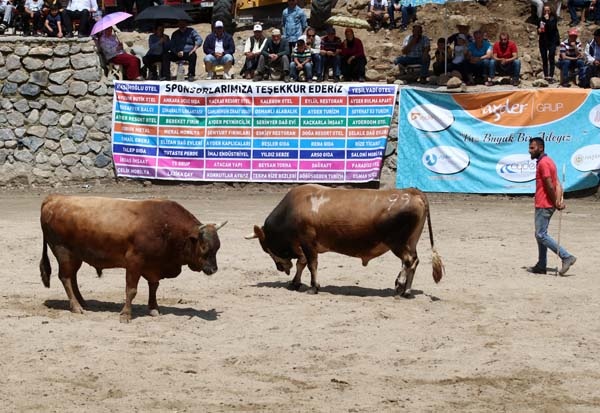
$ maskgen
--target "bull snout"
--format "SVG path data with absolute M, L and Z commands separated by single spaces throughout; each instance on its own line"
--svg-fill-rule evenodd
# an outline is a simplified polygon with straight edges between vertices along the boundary
M 217 272 L 218 269 L 216 265 L 212 266 L 204 266 L 202 269 L 203 272 L 207 275 L 211 275 Z
M 285 272 L 288 276 L 290 273 L 290 268 L 292 267 L 284 266 L 282 263 L 278 262 L 277 261 L 276 266 L 277 270 L 281 272 Z

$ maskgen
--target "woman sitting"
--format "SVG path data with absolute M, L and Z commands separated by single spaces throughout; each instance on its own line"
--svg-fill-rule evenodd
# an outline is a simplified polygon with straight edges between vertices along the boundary
M 125 72 L 125 80 L 140 80 L 144 79 L 140 75 L 140 60 L 136 57 L 125 52 L 122 44 L 117 37 L 113 34 L 112 27 L 109 27 L 102 32 L 98 40 L 99 46 L 107 62 L 124 66 L 123 67 Z

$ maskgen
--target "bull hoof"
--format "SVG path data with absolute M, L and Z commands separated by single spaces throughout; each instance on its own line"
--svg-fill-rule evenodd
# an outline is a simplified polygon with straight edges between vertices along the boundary
M 129 314 L 120 314 L 120 322 L 123 323 L 130 323 L 131 319 L 131 315 Z
M 149 311 L 149 315 L 153 317 L 157 317 L 160 316 L 159 310 L 157 309 L 152 309 Z
M 70 311 L 75 314 L 83 314 L 85 313 L 84 309 L 80 306 L 72 306 Z
M 287 288 L 292 291 L 298 291 L 300 288 L 302 284 L 300 283 L 296 283 L 290 282 Z
M 305 292 L 308 294 L 314 295 L 318 294 L 319 288 L 317 287 L 311 287 Z

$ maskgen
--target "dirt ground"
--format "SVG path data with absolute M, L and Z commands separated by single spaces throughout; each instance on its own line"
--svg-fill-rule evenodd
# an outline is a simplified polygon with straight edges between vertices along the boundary
M 600 412 L 600 341 L 597 237 L 600 203 L 594 198 L 570 199 L 562 218 L 560 239 L 579 259 L 567 277 L 533 276 L 522 268 L 536 261 L 532 198 L 430 194 L 434 237 L 446 267 L 446 277 L 437 285 L 432 281 L 427 229 L 419 245 L 421 263 L 414 278 L 414 299 L 394 299 L 393 288 L 400 261 L 388 253 L 362 268 L 360 260 L 328 253 L 320 256 L 320 293 L 314 296 L 285 289 L 289 277 L 277 271 L 256 240 L 244 240 L 254 224 L 260 224 L 288 189 L 280 186 L 231 186 L 227 185 L 183 186 L 125 184 L 101 188 L 61 188 L 60 193 L 92 193 L 131 198 L 166 197 L 179 201 L 204 222 L 230 220 L 220 232 L 219 271 L 211 277 L 185 269 L 178 278 L 163 281 L 157 293 L 162 316 L 155 318 L 146 315 L 147 285 L 141 281 L 131 324 L 118 323 L 124 296 L 124 270 L 107 270 L 101 279 L 87 264 L 80 270 L 80 288 L 90 307 L 84 315 L 70 314 L 53 255 L 51 289 L 42 287 L 38 266 L 42 245 L 38 210 L 47 190 L 0 191 L 0 284 L 2 288 L 0 303 L 0 411 L 92 412 L 338 412 L 455 411 L 478 412 Z M 556 215 L 549 230 L 556 235 L 559 219 Z M 550 266 L 558 262 L 551 255 Z

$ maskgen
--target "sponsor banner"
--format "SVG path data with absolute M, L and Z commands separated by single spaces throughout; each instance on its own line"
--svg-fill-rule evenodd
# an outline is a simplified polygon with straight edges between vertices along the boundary
M 534 137 L 544 138 L 546 152 L 555 161 L 560 179 L 565 175 L 565 190 L 572 191 L 597 186 L 600 169 L 600 91 L 580 89 L 518 90 L 457 94 L 438 93 L 422 90 L 402 88 L 400 98 L 397 179 L 397 187 L 414 187 L 430 192 L 499 193 L 533 193 L 535 189 L 536 161 L 531 159 L 528 152 L 529 140 Z
M 113 159 L 118 176 L 181 180 L 284 182 L 366 182 L 379 180 L 382 161 L 395 104 L 397 89 L 396 85 L 283 83 L 265 82 L 238 82 L 232 83 L 210 82 L 183 83 L 175 82 L 127 82 L 115 81 L 112 138 Z

